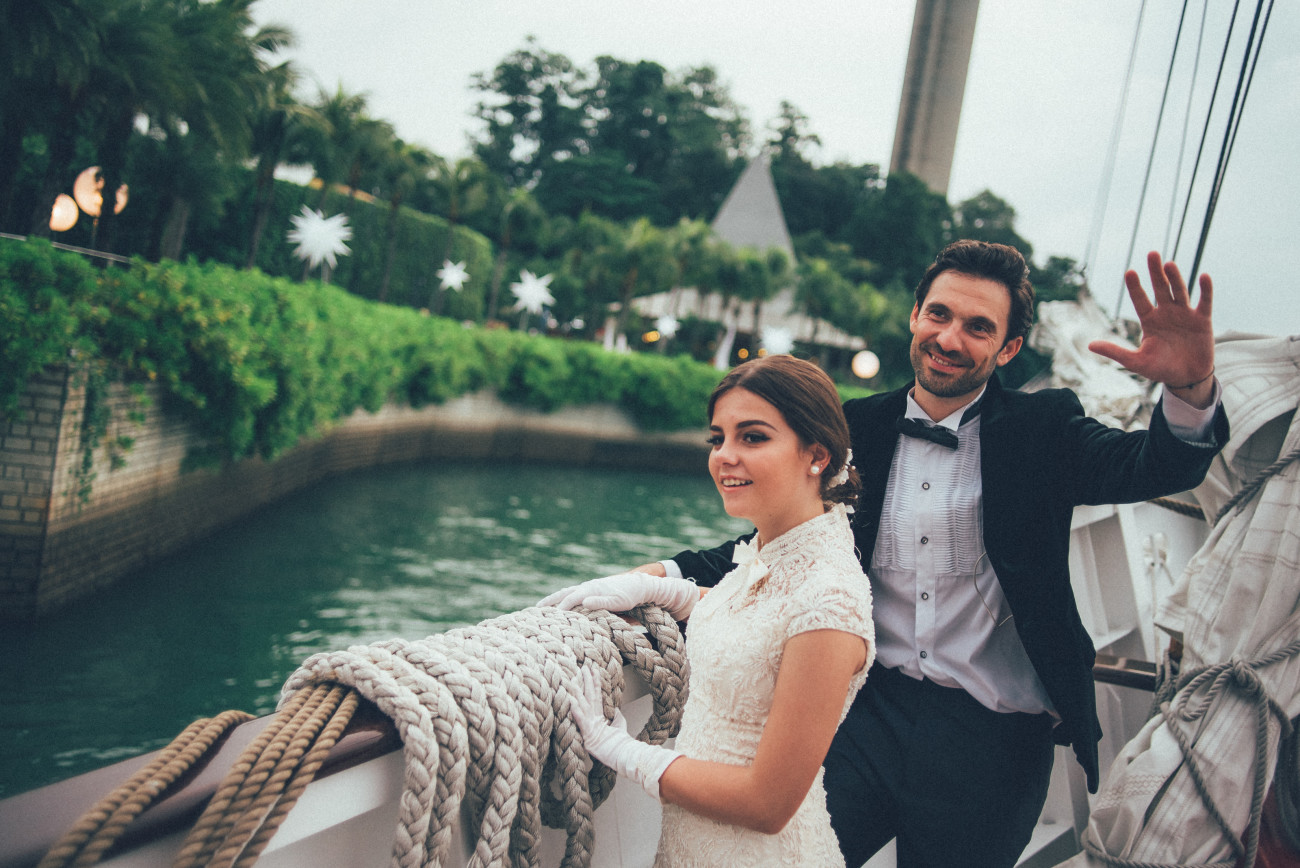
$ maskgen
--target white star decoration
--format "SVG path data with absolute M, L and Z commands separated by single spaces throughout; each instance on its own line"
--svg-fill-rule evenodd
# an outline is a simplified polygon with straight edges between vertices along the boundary
M 440 284 L 443 289 L 451 289 L 459 292 L 468 278 L 468 274 L 464 261 L 454 263 L 449 260 L 445 260 L 442 268 L 435 274 L 440 280 Z
M 762 330 L 762 344 L 769 354 L 788 354 L 793 348 L 793 335 L 789 329 L 777 327 L 767 327 Z
M 670 315 L 661 315 L 656 321 L 655 327 L 664 339 L 670 339 L 674 337 L 677 332 L 679 327 L 679 323 L 677 319 Z
M 555 300 L 547 288 L 554 275 L 547 275 L 540 277 L 527 270 L 522 270 L 520 274 L 520 281 L 511 284 L 510 288 L 517 300 L 516 307 L 532 314 L 540 314 L 546 305 L 554 304 Z
M 304 205 L 300 214 L 290 217 L 294 228 L 287 233 L 288 240 L 296 244 L 295 255 L 310 262 L 313 268 L 325 261 L 332 269 L 336 264 L 338 255 L 347 255 L 351 251 L 344 242 L 351 239 L 352 231 L 347 224 L 347 214 L 337 214 L 327 218 L 319 211 Z

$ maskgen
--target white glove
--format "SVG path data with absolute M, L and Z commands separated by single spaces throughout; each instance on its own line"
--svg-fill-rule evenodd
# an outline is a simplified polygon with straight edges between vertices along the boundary
M 612 722 L 605 722 L 600 688 L 590 666 L 584 666 L 579 673 L 579 689 L 571 705 L 571 713 L 582 735 L 588 754 L 619 774 L 630 777 L 655 799 L 659 799 L 659 780 L 670 764 L 682 754 L 676 751 L 638 741 L 627 732 L 625 720 L 619 710 L 615 709 Z
M 667 578 L 639 572 L 631 572 L 590 580 L 577 585 L 564 588 L 549 595 L 540 601 L 541 606 L 552 605 L 564 610 L 571 610 L 579 605 L 592 609 L 604 609 L 615 612 L 624 612 L 646 603 L 652 603 L 662 606 L 674 620 L 683 621 L 689 616 L 700 596 L 699 586 L 685 579 Z

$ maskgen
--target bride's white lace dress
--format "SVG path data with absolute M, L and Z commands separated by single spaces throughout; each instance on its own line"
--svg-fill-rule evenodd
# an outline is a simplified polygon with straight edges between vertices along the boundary
M 755 559 L 754 545 L 737 546 L 737 566 L 693 609 L 687 632 L 687 651 L 690 662 L 689 694 L 675 748 L 690 758 L 745 765 L 752 761 L 770 711 L 784 645 L 794 634 L 830 628 L 864 636 L 869 646 L 867 663 L 852 681 L 841 713 L 840 722 L 864 681 L 875 652 L 869 583 L 855 556 L 853 539 L 844 506 L 838 506 L 765 544 Z M 821 770 L 796 814 L 779 834 L 769 835 L 704 818 L 673 805 L 665 805 L 656 867 L 747 868 L 754 866 L 840 866 L 844 865 L 827 812 Z M 765 568 L 766 582 L 751 592 Z

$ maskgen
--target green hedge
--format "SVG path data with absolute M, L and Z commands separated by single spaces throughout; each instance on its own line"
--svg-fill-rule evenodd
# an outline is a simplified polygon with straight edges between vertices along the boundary
M 547 410 L 567 405 L 600 402 L 623 406 L 646 429 L 680 429 L 702 425 L 707 396 L 719 377 L 713 368 L 685 357 L 609 353 L 592 344 L 461 325 L 407 308 L 367 301 L 334 286 L 312 281 L 305 283 L 212 264 L 134 261 L 130 267 L 100 270 L 43 242 L 0 240 L 0 412 L 11 410 L 30 376 L 45 367 L 67 361 L 70 354 L 105 362 L 116 377 L 159 382 L 169 409 L 189 419 L 210 440 L 212 460 L 275 455 L 361 408 L 374 411 L 390 399 L 420 407 L 480 389 L 494 390 L 507 401 Z
M 262 236 L 256 264 L 264 272 L 297 280 L 303 276 L 303 264 L 294 253 L 295 245 L 286 238 L 293 218 L 305 205 L 313 209 L 320 207 L 325 216 L 346 213 L 353 237 L 347 243 L 351 253 L 339 258 L 330 281 L 364 298 L 378 300 L 382 284 L 390 210 L 385 202 L 371 202 L 330 191 L 322 204 L 320 190 L 280 180 L 275 181 L 271 215 Z M 481 319 L 493 264 L 492 244 L 484 236 L 463 226 L 452 227 L 444 218 L 401 207 L 396 221 L 396 245 L 386 302 L 418 308 L 429 307 L 444 256 L 465 263 L 470 277 L 461 291 L 448 293 L 442 312 L 455 319 Z M 211 233 L 191 235 L 186 246 L 196 259 L 243 264 L 254 212 L 251 180 L 227 209 L 227 219 Z

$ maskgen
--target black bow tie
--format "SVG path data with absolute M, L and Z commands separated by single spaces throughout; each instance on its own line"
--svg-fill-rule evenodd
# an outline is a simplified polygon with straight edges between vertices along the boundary
M 936 425 L 928 425 L 917 419 L 913 418 L 899 417 L 896 421 L 896 429 L 903 435 L 927 440 L 951 449 L 956 449 L 958 445 L 958 436 L 949 429 Z

